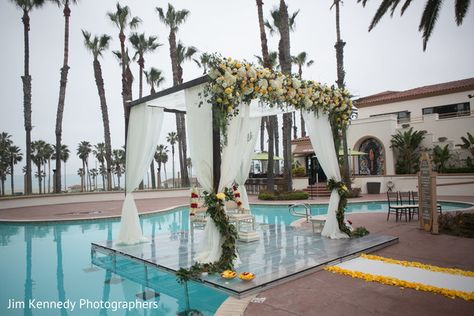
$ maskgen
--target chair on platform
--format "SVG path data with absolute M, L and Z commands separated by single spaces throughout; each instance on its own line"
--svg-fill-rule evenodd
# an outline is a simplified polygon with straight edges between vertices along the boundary
M 396 221 L 398 221 L 399 215 L 400 212 L 400 218 L 402 212 L 405 206 L 399 205 L 399 197 L 398 192 L 392 192 L 388 191 L 387 194 L 388 212 L 387 217 L 387 221 L 388 221 L 391 214 L 395 214 L 396 218 Z

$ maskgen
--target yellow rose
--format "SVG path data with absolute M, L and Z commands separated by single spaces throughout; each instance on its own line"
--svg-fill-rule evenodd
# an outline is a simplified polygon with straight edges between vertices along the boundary
M 221 192 L 216 194 L 216 198 L 222 201 L 224 201 L 226 196 L 224 193 Z
M 223 91 L 227 94 L 231 94 L 232 93 L 232 89 L 229 87 L 227 88 Z

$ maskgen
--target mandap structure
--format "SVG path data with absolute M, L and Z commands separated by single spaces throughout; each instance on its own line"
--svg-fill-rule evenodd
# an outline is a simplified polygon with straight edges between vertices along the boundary
M 186 124 L 190 153 L 197 179 L 205 191 L 205 200 L 210 218 L 207 222 L 196 260 L 200 264 L 213 265 L 216 271 L 231 268 L 236 257 L 235 244 L 236 234 L 235 227 L 228 222 L 224 206 L 225 200 L 232 199 L 232 187 L 234 183 L 240 185 L 243 207 L 249 209 L 244 185 L 248 175 L 261 117 L 297 110 L 302 111 L 312 145 L 318 148 L 318 160 L 330 180 L 327 185 L 332 190 L 326 222 L 321 235 L 330 238 L 347 238 L 349 234 L 344 222 L 345 194 L 347 190 L 342 183 L 334 145 L 331 124 L 339 129 L 347 126 L 352 109 L 349 92 L 308 80 L 303 80 L 244 62 L 214 55 L 207 75 L 132 102 L 130 106 L 130 116 L 126 149 L 126 197 L 123 205 L 120 230 L 117 243 L 124 244 L 134 244 L 147 241 L 142 232 L 133 194 L 152 159 L 160 136 L 164 112 L 184 111 L 187 116 Z

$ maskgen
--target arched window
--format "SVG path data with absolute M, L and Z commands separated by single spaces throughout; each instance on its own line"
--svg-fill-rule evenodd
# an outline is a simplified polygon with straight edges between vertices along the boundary
M 359 156 L 358 160 L 359 170 L 359 174 L 364 175 L 383 175 L 385 172 L 385 157 L 384 150 L 383 146 L 381 142 L 374 138 L 368 138 L 361 142 L 358 150 L 367 154 Z

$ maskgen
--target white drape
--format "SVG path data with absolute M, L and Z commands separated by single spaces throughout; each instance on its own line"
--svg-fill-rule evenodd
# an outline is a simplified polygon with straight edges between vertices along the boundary
M 186 122 L 188 134 L 190 155 L 192 160 L 194 170 L 198 181 L 205 191 L 213 192 L 213 167 L 212 125 L 212 105 L 204 101 L 200 106 L 201 98 L 198 93 L 202 92 L 202 86 L 197 86 L 185 90 L 187 118 Z M 201 263 L 208 263 L 213 262 L 220 258 L 221 252 L 222 239 L 218 229 L 213 220 L 209 218 L 205 227 L 203 237 L 200 243 L 195 260 Z
M 258 131 L 260 123 L 260 118 L 257 117 L 251 118 L 244 117 L 244 125 L 242 128 L 241 145 L 241 149 L 239 150 L 241 159 L 240 167 L 235 178 L 235 182 L 239 185 L 240 199 L 242 203 L 242 208 L 250 211 L 250 207 L 248 199 L 248 195 L 245 187 L 245 183 L 248 177 L 251 165 L 252 157 L 257 139 L 258 139 Z
M 328 179 L 333 178 L 337 181 L 341 181 L 341 177 L 337 157 L 335 150 L 330 122 L 327 114 L 308 112 L 303 111 L 303 116 L 309 136 L 319 162 L 325 173 Z M 323 236 L 335 239 L 344 238 L 348 238 L 347 234 L 341 232 L 338 225 L 336 214 L 340 198 L 337 190 L 333 190 L 330 197 L 326 222 L 321 234 Z
M 137 210 L 132 191 L 137 188 L 153 158 L 160 134 L 163 118 L 163 108 L 151 107 L 145 104 L 141 104 L 132 108 L 130 114 L 126 150 L 126 166 L 125 170 L 126 188 L 126 196 L 123 204 L 122 211 L 120 230 L 117 243 L 122 244 L 135 244 L 146 240 L 142 233 Z

